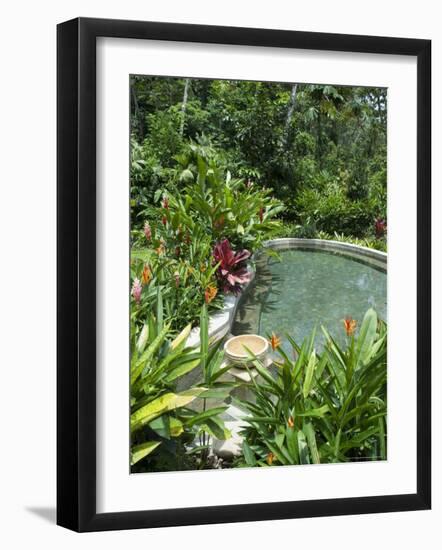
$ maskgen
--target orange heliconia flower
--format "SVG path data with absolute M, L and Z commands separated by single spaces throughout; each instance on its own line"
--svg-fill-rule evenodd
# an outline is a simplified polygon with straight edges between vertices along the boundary
M 152 277 L 152 273 L 150 267 L 146 264 L 145 264 L 142 272 L 141 279 L 142 283 L 145 285 L 147 284 L 151 281 Z
M 273 462 L 275 458 L 275 456 L 271 451 L 267 456 L 267 461 L 268 465 L 272 465 Z
M 273 351 L 274 351 L 279 347 L 281 343 L 281 339 L 278 337 L 273 333 L 270 339 L 269 338 L 269 342 L 271 346 Z
M 294 420 L 292 416 L 290 416 L 287 423 L 288 425 L 288 427 L 293 428 L 294 426 Z
M 165 244 L 163 238 L 162 240 L 161 238 L 159 247 L 157 248 L 156 249 L 157 254 L 160 255 L 165 253 Z
M 353 335 L 357 325 L 357 321 L 351 318 L 352 317 L 347 317 L 343 320 L 344 326 L 345 331 L 348 337 Z
M 212 301 L 216 296 L 218 291 L 216 287 L 213 285 L 209 285 L 206 289 L 204 295 L 206 304 L 210 304 Z

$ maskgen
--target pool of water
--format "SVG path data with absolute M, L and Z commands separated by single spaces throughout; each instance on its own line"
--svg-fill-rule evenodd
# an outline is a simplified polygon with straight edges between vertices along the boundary
M 232 334 L 257 333 L 265 336 L 273 332 L 279 336 L 284 336 L 287 332 L 299 343 L 310 334 L 314 326 L 318 327 L 316 348 L 321 348 L 324 342 L 320 326 L 324 325 L 339 342 L 343 343 L 346 339 L 342 320 L 348 315 L 360 324 L 367 309 L 373 307 L 381 318 L 387 321 L 387 280 L 386 269 L 368 261 L 340 253 L 318 250 L 291 249 L 278 251 L 279 259 L 264 253 L 257 258 L 255 279 L 241 299 L 232 329 Z

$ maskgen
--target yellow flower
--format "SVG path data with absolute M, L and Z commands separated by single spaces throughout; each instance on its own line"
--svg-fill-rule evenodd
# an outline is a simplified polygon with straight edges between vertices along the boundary
M 281 343 L 281 339 L 278 337 L 273 333 L 270 339 L 269 338 L 269 342 L 271 346 L 273 351 L 274 351 L 279 347 Z
M 343 320 L 344 326 L 345 331 L 348 337 L 353 335 L 357 325 L 357 321 L 351 318 L 352 317 L 347 317 Z
M 294 426 L 294 420 L 292 416 L 290 416 L 287 423 L 288 425 L 288 427 L 293 428 Z
M 212 301 L 216 296 L 218 291 L 216 287 L 214 285 L 210 285 L 206 288 L 205 292 L 204 297 L 205 295 L 205 300 L 206 304 L 210 304 Z
M 275 458 L 275 456 L 271 451 L 269 454 L 268 452 L 267 458 L 267 462 L 269 466 L 272 465 L 273 462 Z

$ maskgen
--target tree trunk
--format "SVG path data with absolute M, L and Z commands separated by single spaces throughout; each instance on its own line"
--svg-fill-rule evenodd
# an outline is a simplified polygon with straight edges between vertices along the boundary
M 180 135 L 183 136 L 184 132 L 185 115 L 188 98 L 188 92 L 190 81 L 188 77 L 185 81 L 184 91 L 182 104 L 181 111 Z
M 286 148 L 288 140 L 291 120 L 296 103 L 297 84 L 294 84 L 292 87 L 286 118 L 283 134 L 283 138 L 282 142 L 283 148 Z

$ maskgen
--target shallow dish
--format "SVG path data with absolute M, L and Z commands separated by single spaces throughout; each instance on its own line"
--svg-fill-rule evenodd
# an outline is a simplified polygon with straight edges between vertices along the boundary
M 263 359 L 268 350 L 269 343 L 264 337 L 254 334 L 245 334 L 241 335 L 235 336 L 227 340 L 224 346 L 224 350 L 227 358 L 236 365 L 245 367 L 251 363 L 250 357 L 246 349 L 255 355 L 257 359 Z

